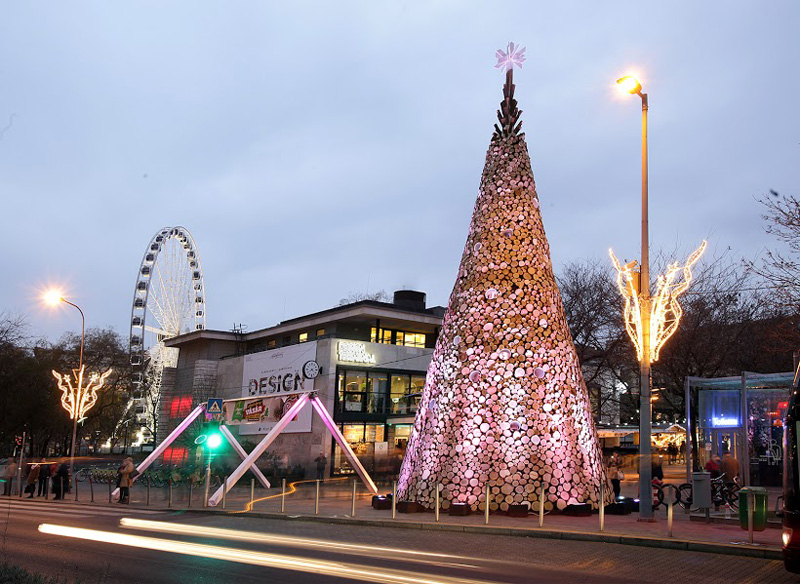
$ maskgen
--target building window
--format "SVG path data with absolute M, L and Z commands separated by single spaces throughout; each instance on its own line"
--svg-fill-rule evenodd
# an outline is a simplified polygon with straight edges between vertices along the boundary
M 406 331 L 387 329 L 372 327 L 370 338 L 371 342 L 386 344 L 393 344 L 410 347 L 421 348 L 425 348 L 426 344 L 426 333 L 414 333 Z
M 377 470 L 385 470 L 379 467 L 386 458 L 387 449 L 386 438 L 386 428 L 384 424 L 360 423 L 347 423 L 340 426 L 343 435 L 362 465 L 371 473 Z M 334 447 L 333 475 L 354 474 L 354 470 L 337 443 Z
M 282 346 L 286 346 L 290 344 L 291 342 L 291 337 L 289 336 L 284 336 L 282 339 Z
M 316 330 L 316 337 L 318 338 L 323 337 L 326 333 L 325 329 L 323 328 L 321 328 Z
M 269 349 L 273 349 L 277 347 L 277 341 L 276 339 L 272 339 L 267 342 L 267 348 Z
M 308 340 L 308 333 L 306 332 L 304 332 L 299 334 L 299 343 L 307 342 Z
M 367 374 L 363 371 L 345 371 L 344 373 L 340 373 L 338 379 L 339 407 L 341 412 L 365 412 L 367 401 Z

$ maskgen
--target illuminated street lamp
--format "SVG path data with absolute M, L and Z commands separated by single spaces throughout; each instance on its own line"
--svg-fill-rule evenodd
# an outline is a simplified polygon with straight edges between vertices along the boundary
M 640 365 L 639 482 L 640 506 L 640 520 L 653 521 L 652 496 L 651 442 L 652 434 L 652 391 L 651 364 L 658 359 L 659 352 L 668 338 L 677 330 L 682 311 L 676 298 L 687 289 L 691 280 L 691 268 L 699 259 L 706 247 L 705 240 L 682 267 L 675 263 L 669 265 L 666 273 L 657 278 L 655 296 L 650 295 L 649 254 L 647 117 L 648 109 L 648 95 L 642 92 L 641 83 L 631 75 L 616 80 L 620 87 L 629 93 L 639 95 L 642 102 L 642 173 L 641 196 L 642 217 L 641 228 L 641 263 L 638 267 L 636 260 L 622 266 L 611 250 L 610 255 L 617 272 L 618 288 L 625 299 L 624 318 L 627 331 L 635 346 Z M 682 280 L 675 281 L 680 273 Z
M 83 356 L 85 337 L 85 315 L 79 306 L 65 299 L 59 290 L 49 290 L 44 294 L 43 299 L 49 305 L 54 307 L 63 302 L 77 309 L 81 315 L 82 323 L 78 369 L 72 369 L 71 376 L 67 373 L 63 375 L 55 371 L 52 372 L 62 393 L 61 398 L 62 407 L 70 414 L 73 424 L 69 471 L 73 474 L 77 426 L 78 420 L 84 418 L 86 414 L 95 404 L 98 398 L 97 392 L 101 389 L 106 379 L 111 373 L 112 368 L 101 374 L 92 374 L 87 383 L 84 384 L 85 367 L 83 363 Z

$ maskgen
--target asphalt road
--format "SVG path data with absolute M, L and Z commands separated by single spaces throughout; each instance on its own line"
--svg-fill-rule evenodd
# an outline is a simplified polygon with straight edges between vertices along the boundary
M 781 562 L 700 553 L 587 542 L 577 542 L 404 529 L 333 525 L 301 521 L 271 520 L 180 512 L 167 513 L 138 509 L 1 498 L 0 503 L 0 559 L 40 573 L 65 578 L 70 584 L 78 577 L 82 583 L 176 583 L 209 584 L 265 582 L 270 583 L 303 583 L 366 582 L 416 584 L 519 583 L 592 583 L 637 584 L 673 582 L 731 584 L 800 582 L 800 578 L 785 572 Z M 123 516 L 130 525 L 120 526 Z M 40 528 L 60 533 L 42 533 Z

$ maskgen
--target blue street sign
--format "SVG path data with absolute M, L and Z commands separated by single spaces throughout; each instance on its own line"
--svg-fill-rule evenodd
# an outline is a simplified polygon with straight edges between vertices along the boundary
M 223 398 L 209 398 L 206 409 L 206 413 L 210 415 L 218 415 L 222 414 Z

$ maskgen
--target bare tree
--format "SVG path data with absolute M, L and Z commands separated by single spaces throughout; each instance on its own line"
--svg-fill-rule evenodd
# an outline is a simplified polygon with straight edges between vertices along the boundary
M 777 241 L 785 246 L 785 251 L 769 250 L 760 265 L 749 263 L 749 267 L 757 274 L 765 279 L 774 291 L 774 298 L 789 314 L 796 315 L 800 312 L 800 199 L 794 196 L 781 195 L 774 191 L 757 199 L 766 208 L 761 217 L 765 220 L 765 231 L 775 237 Z
M 338 306 L 342 306 L 366 300 L 370 300 L 384 302 L 390 301 L 390 298 L 384 289 L 373 293 L 365 292 L 350 292 L 347 297 L 341 298 L 338 303 Z

